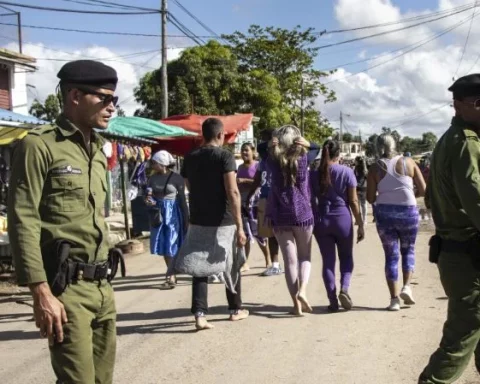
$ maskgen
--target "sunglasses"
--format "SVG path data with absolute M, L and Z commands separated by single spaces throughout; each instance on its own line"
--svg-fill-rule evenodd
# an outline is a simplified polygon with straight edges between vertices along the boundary
M 101 101 L 105 107 L 106 107 L 112 103 L 116 108 L 119 98 L 120 97 L 112 95 L 94 91 L 89 89 L 83 88 L 76 88 L 80 91 L 86 95 L 94 95 L 98 97 Z
M 473 105 L 476 110 L 480 110 L 480 99 L 478 99 L 473 102 L 467 101 L 462 101 L 464 104 L 468 104 Z

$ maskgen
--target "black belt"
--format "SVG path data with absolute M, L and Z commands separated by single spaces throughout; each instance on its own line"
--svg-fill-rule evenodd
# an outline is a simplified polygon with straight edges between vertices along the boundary
M 448 253 L 468 253 L 471 249 L 473 243 L 471 239 L 464 241 L 459 241 L 448 239 L 442 239 L 441 242 L 441 250 Z
M 68 261 L 68 281 L 76 281 L 80 280 L 93 281 L 100 281 L 108 278 L 110 271 L 107 262 L 100 264 L 88 264 L 80 262 Z

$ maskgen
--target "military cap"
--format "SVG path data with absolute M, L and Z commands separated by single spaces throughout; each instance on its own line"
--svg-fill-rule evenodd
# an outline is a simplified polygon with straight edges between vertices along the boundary
M 60 79 L 60 83 L 87 85 L 93 86 L 114 91 L 118 81 L 116 70 L 98 61 L 88 60 L 78 60 L 67 63 L 63 66 L 56 76 Z
M 454 83 L 448 90 L 452 92 L 454 99 L 459 97 L 480 96 L 480 74 L 471 74 L 457 79 Z

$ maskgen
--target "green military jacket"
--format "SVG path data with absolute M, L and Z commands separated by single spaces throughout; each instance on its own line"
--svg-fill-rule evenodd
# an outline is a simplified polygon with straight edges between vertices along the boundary
M 106 157 L 103 151 L 104 140 L 96 134 L 92 134 L 91 148 L 87 149 L 83 134 L 63 115 L 57 119 L 56 123 L 31 132 L 16 147 L 13 154 L 8 203 L 8 230 L 19 285 L 50 281 L 57 269 L 54 243 L 61 238 L 75 243 L 71 251 L 71 259 L 91 263 L 101 262 L 107 260 L 108 248 L 107 229 L 103 212 L 106 195 Z
M 465 241 L 480 231 L 480 139 L 476 131 L 460 118 L 454 116 L 451 126 L 438 142 L 432 155 L 429 179 L 427 183 L 426 205 L 431 209 L 436 228 L 436 233 L 443 238 L 460 241 Z

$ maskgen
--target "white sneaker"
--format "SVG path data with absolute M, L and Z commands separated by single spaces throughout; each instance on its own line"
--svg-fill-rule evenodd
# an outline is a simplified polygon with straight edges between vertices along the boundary
M 403 287 L 400 294 L 400 298 L 403 300 L 406 305 L 413 305 L 416 303 L 413 297 L 413 295 L 411 287 L 407 285 Z
M 388 311 L 399 311 L 401 308 L 400 303 L 400 299 L 398 298 L 392 298 L 390 304 L 387 308 Z
M 219 277 L 217 276 L 219 275 L 212 275 L 208 277 L 208 283 L 213 284 L 218 284 L 222 283 Z

